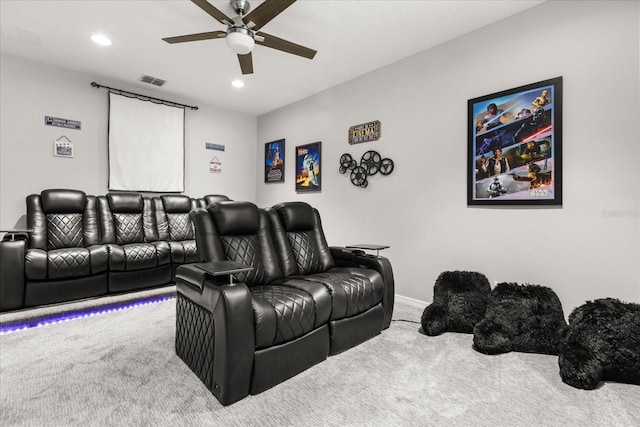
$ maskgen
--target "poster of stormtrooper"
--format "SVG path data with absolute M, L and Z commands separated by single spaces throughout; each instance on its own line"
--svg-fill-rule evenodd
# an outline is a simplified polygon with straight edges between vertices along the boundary
M 320 191 L 321 187 L 321 142 L 318 142 L 310 144 L 296 147 L 296 175 L 295 186 L 296 192 Z
M 555 78 L 468 100 L 468 156 L 467 201 L 469 205 L 517 205 L 521 204 L 538 205 L 562 205 L 561 153 L 562 139 L 561 127 L 562 99 L 562 77 Z

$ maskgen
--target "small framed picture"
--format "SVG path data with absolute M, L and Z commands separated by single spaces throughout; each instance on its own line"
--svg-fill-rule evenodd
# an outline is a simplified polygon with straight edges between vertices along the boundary
M 296 176 L 295 183 L 295 188 L 296 192 L 319 192 L 321 189 L 321 142 L 314 143 L 300 146 L 297 146 L 295 151 L 296 155 L 296 163 L 295 172 Z
M 551 79 L 530 84 L 469 100 L 468 107 L 467 205 L 562 205 L 562 76 Z
M 64 139 L 60 139 L 53 141 L 53 155 L 57 157 L 62 157 L 73 158 L 74 154 L 73 142 L 65 138 Z
M 284 173 L 285 169 L 285 139 L 281 139 L 276 141 L 270 142 L 265 144 L 264 182 L 267 183 L 284 182 L 285 177 Z

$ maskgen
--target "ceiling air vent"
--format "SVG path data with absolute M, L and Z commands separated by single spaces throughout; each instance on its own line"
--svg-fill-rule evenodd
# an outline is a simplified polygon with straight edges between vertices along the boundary
M 143 82 L 151 84 L 159 87 L 163 86 L 166 82 L 165 80 L 159 79 L 151 76 L 145 75 L 143 75 L 140 80 Z

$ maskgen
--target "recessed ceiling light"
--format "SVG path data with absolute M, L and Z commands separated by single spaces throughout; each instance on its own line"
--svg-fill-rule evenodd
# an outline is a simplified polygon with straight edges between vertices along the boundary
M 240 88 L 244 87 L 244 82 L 240 80 L 236 79 L 231 82 L 232 86 L 237 87 L 235 88 Z
M 91 40 L 96 43 L 103 46 L 110 46 L 112 43 L 110 39 L 104 35 L 102 34 L 95 34 L 91 36 Z

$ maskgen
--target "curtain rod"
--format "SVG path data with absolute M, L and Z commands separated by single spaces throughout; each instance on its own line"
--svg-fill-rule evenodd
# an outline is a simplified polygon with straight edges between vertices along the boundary
M 198 110 L 198 106 L 191 106 L 161 99 L 135 93 L 102 85 L 95 82 L 91 82 L 91 86 L 98 88 L 105 88 L 110 91 L 119 92 L 118 94 L 120 94 L 131 97 L 135 97 L 141 100 L 150 101 L 156 103 L 161 103 L 165 105 L 178 107 L 185 108 L 189 108 L 193 110 Z

